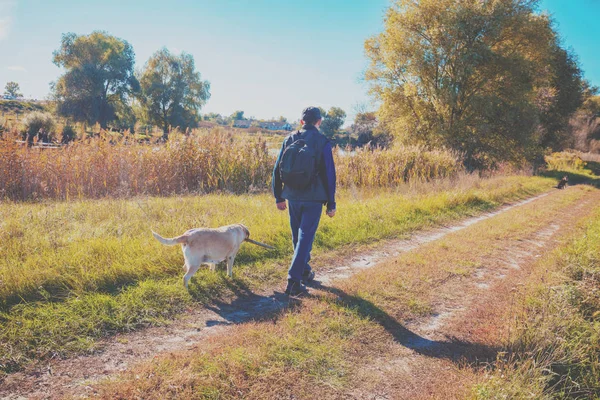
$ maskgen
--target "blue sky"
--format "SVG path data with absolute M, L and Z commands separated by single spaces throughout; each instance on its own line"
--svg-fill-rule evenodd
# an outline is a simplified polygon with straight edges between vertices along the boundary
M 104 30 L 131 43 L 136 53 L 137 68 L 141 68 L 153 52 L 164 46 L 175 52 L 185 51 L 193 55 L 203 78 L 210 81 L 212 97 L 202 112 L 217 112 L 227 115 L 238 109 L 244 110 L 247 116 L 262 118 L 284 116 L 295 121 L 303 107 L 310 104 L 324 107 L 339 106 L 352 116 L 357 105 L 370 103 L 361 75 L 367 64 L 363 51 L 364 40 L 380 31 L 388 0 L 175 0 L 167 1 L 145 0 L 0 0 L 0 90 L 10 79 L 19 82 L 25 95 L 44 99 L 49 91 L 49 85 L 62 71 L 52 63 L 52 52 L 59 46 L 61 34 L 67 32 L 86 34 L 94 30 Z M 600 0 L 542 0 L 542 8 L 553 14 L 566 46 L 574 47 L 588 80 L 600 87 L 600 47 L 597 43 L 600 33 Z

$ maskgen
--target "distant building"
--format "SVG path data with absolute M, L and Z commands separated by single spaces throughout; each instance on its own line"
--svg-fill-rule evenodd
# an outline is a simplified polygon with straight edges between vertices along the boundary
M 292 130 L 292 126 L 287 122 L 271 121 L 268 121 L 264 122 L 259 122 L 259 127 L 270 130 L 281 130 L 290 131 Z
M 241 128 L 248 128 L 253 126 L 253 122 L 257 126 L 263 129 L 272 130 L 279 130 L 290 131 L 293 129 L 292 125 L 287 122 L 273 121 L 257 121 L 249 119 L 247 120 L 235 120 L 232 127 Z
M 235 120 L 233 124 L 233 127 L 242 128 L 249 128 L 251 125 L 252 121 L 250 120 Z

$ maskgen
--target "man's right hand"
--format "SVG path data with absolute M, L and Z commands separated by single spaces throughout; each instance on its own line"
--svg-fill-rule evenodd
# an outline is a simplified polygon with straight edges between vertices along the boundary
M 285 201 L 277 203 L 276 202 L 277 209 L 281 211 L 285 211 L 287 209 L 287 205 Z
M 328 210 L 326 211 L 326 215 L 330 217 L 331 218 L 333 218 L 334 217 L 336 213 L 336 209 L 331 209 L 333 210 Z

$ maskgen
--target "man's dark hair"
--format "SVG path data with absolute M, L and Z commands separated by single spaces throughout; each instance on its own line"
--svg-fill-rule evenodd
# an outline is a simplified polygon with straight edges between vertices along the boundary
M 320 109 L 316 107 L 308 107 L 303 110 L 302 115 L 302 119 L 304 123 L 309 125 L 313 125 L 321 119 L 322 119 Z

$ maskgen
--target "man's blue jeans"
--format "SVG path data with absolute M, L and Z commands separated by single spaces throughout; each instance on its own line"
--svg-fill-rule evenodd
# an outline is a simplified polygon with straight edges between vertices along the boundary
M 308 273 L 311 269 L 308 263 L 310 260 L 310 254 L 318 225 L 322 214 L 323 206 L 322 202 L 294 201 L 288 201 L 294 253 L 291 265 L 288 272 L 288 279 L 297 281 L 301 281 L 302 275 Z

